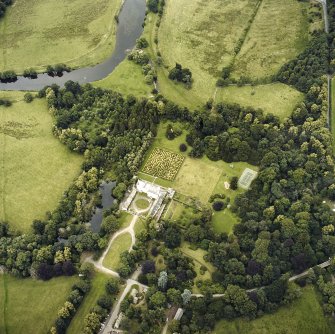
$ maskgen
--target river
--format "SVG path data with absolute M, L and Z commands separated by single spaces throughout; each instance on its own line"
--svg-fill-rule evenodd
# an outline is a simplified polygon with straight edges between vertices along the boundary
M 145 16 L 146 6 L 146 0 L 125 0 L 119 16 L 119 22 L 117 26 L 115 49 L 112 54 L 108 59 L 101 63 L 92 67 L 86 67 L 74 70 L 70 72 L 64 72 L 62 76 L 56 76 L 52 77 L 45 73 L 39 74 L 36 79 L 24 78 L 23 76 L 19 76 L 15 82 L 7 83 L 0 83 L 0 90 L 21 90 L 28 91 L 39 90 L 48 85 L 55 84 L 63 86 L 65 82 L 70 80 L 78 82 L 81 84 L 88 83 L 102 79 L 109 75 L 125 58 L 128 51 L 134 47 L 136 43 L 136 39 L 140 37 L 143 31 L 143 24 Z

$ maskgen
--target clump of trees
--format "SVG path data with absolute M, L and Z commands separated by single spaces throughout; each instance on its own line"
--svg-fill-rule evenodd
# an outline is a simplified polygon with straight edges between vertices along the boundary
M 23 76 L 26 77 L 33 79 L 36 79 L 37 77 L 37 72 L 34 68 L 30 68 L 25 70 L 24 69 Z
M 7 71 L 1 72 L 0 73 L 0 81 L 5 83 L 14 82 L 17 80 L 17 75 L 14 71 L 10 70 Z
M 65 64 L 57 64 L 55 65 L 48 65 L 46 69 L 47 74 L 50 76 L 62 76 L 63 72 L 70 72 L 71 70 L 71 68 Z
M 176 65 L 169 73 L 169 79 L 177 81 L 183 83 L 189 88 L 191 87 L 192 83 L 192 75 L 191 71 L 187 68 L 183 68 L 181 64 L 176 63 Z
M 4 16 L 6 11 L 6 8 L 12 4 L 12 0 L 0 0 L 0 18 Z
M 11 100 L 5 99 L 0 99 L 0 106 L 9 107 L 13 104 L 12 103 Z

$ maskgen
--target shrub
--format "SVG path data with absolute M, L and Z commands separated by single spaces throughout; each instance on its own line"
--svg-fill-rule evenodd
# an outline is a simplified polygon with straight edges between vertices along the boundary
M 214 202 L 212 206 L 215 211 L 219 211 L 223 210 L 225 205 L 224 206 L 224 202 L 220 201 L 215 201 L 217 202 Z
M 137 39 L 136 43 L 136 47 L 139 49 L 143 49 L 148 47 L 149 45 L 148 41 L 143 37 L 138 39 Z
M 186 152 L 187 150 L 187 145 L 185 143 L 181 143 L 183 144 L 180 144 L 179 149 L 181 152 Z
M 232 177 L 230 184 L 230 188 L 233 190 L 236 190 L 238 187 L 238 177 Z
M 24 101 L 27 103 L 29 103 L 33 101 L 33 95 L 30 93 L 26 93 L 24 96 Z

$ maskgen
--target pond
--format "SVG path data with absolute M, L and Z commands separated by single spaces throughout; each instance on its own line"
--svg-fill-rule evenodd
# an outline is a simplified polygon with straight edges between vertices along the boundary
M 69 80 L 75 81 L 81 84 L 87 83 L 103 79 L 107 76 L 125 59 L 127 52 L 135 46 L 137 40 L 141 35 L 143 31 L 143 24 L 145 16 L 146 6 L 146 0 L 125 0 L 119 16 L 119 21 L 117 28 L 115 48 L 110 57 L 102 63 L 99 64 L 92 67 L 86 67 L 74 70 L 70 72 L 66 72 L 60 77 L 56 76 L 52 77 L 45 73 L 43 74 L 39 74 L 36 79 L 24 78 L 23 76 L 19 76 L 17 81 L 9 83 L 0 83 L 0 90 L 39 90 L 48 85 L 55 84 L 62 86 Z
M 103 218 L 103 211 L 111 208 L 112 205 L 115 199 L 113 197 L 111 193 L 116 184 L 116 182 L 107 182 L 103 181 L 100 186 L 100 192 L 102 196 L 102 200 L 101 207 L 97 207 L 89 223 L 92 231 L 95 232 L 99 232 L 100 230 Z

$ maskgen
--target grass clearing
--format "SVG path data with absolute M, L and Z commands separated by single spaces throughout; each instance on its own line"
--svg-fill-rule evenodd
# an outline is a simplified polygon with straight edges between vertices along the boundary
M 145 79 L 140 66 L 126 59 L 120 63 L 112 73 L 105 78 L 99 81 L 94 82 L 93 85 L 95 87 L 99 87 L 116 91 L 124 95 L 133 95 L 137 97 L 146 97 L 151 96 L 151 92 L 153 88 L 153 85 L 149 85 L 145 83 Z
M 138 235 L 139 234 L 146 229 L 146 223 L 145 219 L 139 218 L 138 219 L 134 227 L 135 235 Z
M 92 287 L 88 293 L 85 297 L 76 314 L 72 320 L 69 327 L 68 326 L 67 334 L 74 334 L 83 333 L 85 326 L 83 320 L 88 313 L 89 313 L 91 308 L 95 306 L 97 301 L 101 295 L 105 293 L 105 284 L 110 277 L 102 273 L 96 272 L 92 280 Z
M 120 229 L 123 229 L 129 226 L 133 218 L 133 214 L 132 216 L 130 213 L 123 211 L 121 212 L 120 221 Z
M 0 296 L 7 296 L 0 299 L 0 333 L 13 334 L 21 333 L 30 334 L 40 334 L 48 332 L 57 316 L 58 311 L 65 301 L 69 294 L 72 286 L 76 281 L 78 277 L 63 277 L 51 279 L 50 281 L 44 281 L 29 279 L 20 279 L 7 275 L 0 275 Z
M 113 270 L 117 270 L 120 264 L 120 256 L 122 252 L 127 251 L 130 249 L 131 245 L 131 237 L 129 233 L 124 233 L 117 237 L 112 244 L 110 249 L 107 254 L 103 262 L 104 266 Z
M 219 322 L 212 334 L 236 334 L 240 333 L 261 334 L 265 334 L 269 333 L 274 334 L 314 334 L 318 333 L 327 334 L 335 333 L 335 328 L 334 321 L 329 318 L 325 317 L 316 292 L 313 286 L 307 286 L 302 290 L 303 292 L 302 297 L 291 304 L 281 308 L 273 314 L 265 315 L 255 320 L 250 321 L 240 318 L 233 321 L 228 321 L 224 320 Z
M 61 0 L 57 1 L 51 0 L 16 0 L 14 5 L 9 7 L 5 16 L 0 22 L 0 42 L 2 49 L 0 60 L 0 71 L 12 69 L 20 73 L 31 66 L 41 71 L 47 64 L 66 63 L 74 68 L 99 63 L 110 55 L 114 47 L 115 42 L 116 24 L 114 17 L 120 9 L 121 0 Z
M 53 119 L 47 110 L 46 101 L 37 99 L 28 104 L 23 101 L 24 92 L 0 92 L 0 97 L 10 98 L 14 103 L 10 108 L 0 107 L 0 163 L 1 167 L 0 182 L 0 220 L 8 221 L 12 227 L 21 231 L 28 231 L 33 219 L 44 219 L 46 211 L 51 211 L 55 208 L 63 193 L 74 179 L 80 172 L 80 168 L 83 158 L 72 152 L 55 138 L 52 133 Z
M 280 67 L 303 51 L 308 41 L 308 33 L 309 29 L 308 22 L 308 2 L 304 2 L 293 0 L 262 0 L 261 4 L 251 26 L 240 51 L 235 60 L 233 77 L 237 78 L 243 76 L 253 79 L 264 78 L 276 74 Z
M 190 249 L 190 244 L 186 242 L 183 242 L 180 249 L 183 254 L 192 259 L 193 259 L 194 263 L 194 269 L 196 273 L 197 277 L 195 279 L 195 283 L 193 287 L 193 293 L 199 293 L 200 291 L 198 287 L 196 285 L 197 281 L 202 280 L 210 280 L 213 272 L 215 271 L 215 269 L 213 265 L 205 260 L 204 257 L 207 253 L 207 252 L 199 248 L 195 250 L 191 248 Z M 202 272 L 202 267 L 207 267 L 206 271 Z
M 241 87 L 235 86 L 229 86 L 224 88 L 218 89 L 216 96 L 216 103 L 223 102 L 230 104 L 236 103 L 246 107 L 252 107 L 256 109 L 261 108 L 267 113 L 271 113 L 283 119 L 290 116 L 294 109 L 294 107 L 304 99 L 304 94 L 289 86 L 281 83 L 273 83 L 273 84 L 250 86 L 245 86 Z

